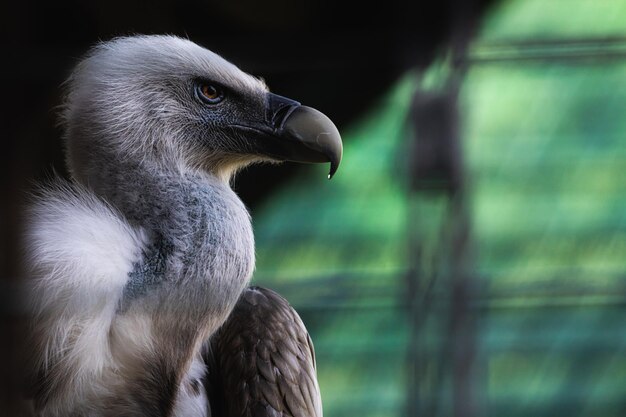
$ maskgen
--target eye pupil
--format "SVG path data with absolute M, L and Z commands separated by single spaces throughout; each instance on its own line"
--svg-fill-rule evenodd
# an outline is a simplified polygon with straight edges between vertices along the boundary
M 202 84 L 199 89 L 203 99 L 208 102 L 212 104 L 218 103 L 222 98 L 222 93 L 220 89 L 213 85 L 209 84 Z
M 212 86 L 208 85 L 204 85 L 202 88 L 202 91 L 204 95 L 208 98 L 216 98 L 218 95 L 216 88 Z

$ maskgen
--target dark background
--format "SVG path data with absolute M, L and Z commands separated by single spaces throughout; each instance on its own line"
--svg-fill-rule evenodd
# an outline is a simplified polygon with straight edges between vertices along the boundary
M 27 190 L 34 181 L 50 176 L 53 170 L 66 177 L 56 109 L 61 102 L 62 84 L 76 62 L 94 42 L 122 35 L 167 33 L 184 36 L 222 55 L 252 74 L 263 77 L 273 91 L 319 109 L 325 113 L 342 129 L 370 106 L 399 75 L 411 68 L 425 67 L 445 44 L 468 40 L 479 17 L 492 1 L 482 0 L 408 1 L 360 2 L 356 5 L 329 0 L 301 3 L 284 0 L 258 1 L 252 0 L 222 1 L 136 2 L 113 0 L 105 2 L 68 1 L 37 4 L 30 2 L 6 2 L 1 6 L 3 99 L 1 107 L 2 123 L 0 230 L 0 308 L 2 312 L 2 358 L 10 358 L 16 336 L 15 328 L 22 311 L 15 299 L 15 289 L 19 274 L 19 232 L 21 205 Z M 297 169 L 297 165 L 285 164 L 279 167 L 253 167 L 239 176 L 234 185 L 244 201 L 252 210 Z M 9 404 L 16 394 L 15 360 L 2 360 L 3 385 L 1 395 L 0 414 L 13 415 Z

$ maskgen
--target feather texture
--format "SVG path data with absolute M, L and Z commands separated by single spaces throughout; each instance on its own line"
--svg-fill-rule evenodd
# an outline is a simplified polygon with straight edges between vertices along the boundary
M 46 402 L 53 415 L 91 397 L 92 391 L 105 389 L 95 381 L 101 380 L 105 369 L 111 365 L 112 359 L 109 341 L 109 330 L 115 317 L 115 312 L 133 264 L 140 259 L 147 238 L 142 229 L 129 225 L 117 210 L 77 183 L 58 181 L 43 189 L 40 196 L 31 207 L 25 243 L 28 250 L 28 264 L 31 269 L 31 295 L 30 300 L 34 325 L 30 343 L 32 371 L 30 376 L 33 395 L 40 406 Z M 57 395 L 61 392 L 71 392 L 72 395 Z
M 305 326 L 297 313 L 282 296 L 268 289 L 257 287 L 252 287 L 245 290 L 227 321 L 211 340 L 211 348 L 205 356 L 210 364 L 208 380 L 211 404 L 216 414 L 223 417 L 322 417 L 321 398 L 317 381 L 314 348 Z

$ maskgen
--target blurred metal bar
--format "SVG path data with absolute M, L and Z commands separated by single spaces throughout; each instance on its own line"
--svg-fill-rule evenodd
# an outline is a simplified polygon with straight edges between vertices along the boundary
M 559 39 L 555 38 L 541 39 L 513 39 L 506 41 L 477 43 L 471 46 L 467 59 L 469 64 L 478 64 L 503 62 L 536 61 L 563 62 L 569 64 L 580 62 L 584 63 L 593 62 L 620 61 L 626 59 L 626 36 L 616 36 L 612 37 L 601 37 L 597 38 L 591 37 L 573 39 L 569 38 Z
M 475 298 L 468 265 L 469 234 L 470 230 L 459 138 L 457 102 L 458 74 L 454 74 L 441 92 L 417 92 L 412 113 L 415 133 L 410 172 L 411 200 L 429 199 L 438 194 L 445 199 L 444 216 L 437 236 L 426 236 L 420 231 L 421 214 L 417 204 L 409 211 L 410 236 L 408 245 L 411 256 L 411 267 L 406 279 L 409 307 L 412 324 L 408 358 L 410 365 L 407 412 L 408 416 L 422 416 L 451 415 L 465 417 L 478 415 L 472 369 L 474 365 L 474 314 L 471 306 Z M 435 320 L 441 323 L 438 330 L 439 348 L 429 355 L 421 346 L 425 344 L 424 337 L 434 337 L 426 331 L 426 321 Z M 451 387 L 450 397 L 445 397 L 446 385 Z M 437 309 L 432 307 L 437 293 Z
M 477 311 L 474 304 L 478 297 L 478 287 L 471 272 L 471 224 L 466 179 L 464 175 L 458 105 L 458 92 L 468 64 L 466 53 L 471 30 L 461 19 L 452 38 L 452 65 L 437 89 L 416 92 L 411 113 L 411 120 L 414 133 L 409 164 L 410 201 L 417 202 L 438 196 L 445 200 L 443 216 L 436 236 L 425 236 L 418 203 L 409 210 L 410 235 L 408 245 L 411 263 L 410 270 L 406 278 L 409 308 L 412 324 L 408 356 L 409 370 L 407 416 L 446 416 L 471 417 L 481 415 L 482 401 L 479 397 L 481 378 L 476 378 L 477 369 L 475 335 Z M 466 6 L 459 9 L 459 17 L 469 14 Z M 429 352 L 422 347 L 427 344 L 437 346 Z M 437 309 L 433 302 L 437 296 Z

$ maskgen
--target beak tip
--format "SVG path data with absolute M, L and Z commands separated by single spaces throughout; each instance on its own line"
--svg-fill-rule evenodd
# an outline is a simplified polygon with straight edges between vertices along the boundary
M 338 162 L 332 161 L 331 160 L 330 166 L 330 170 L 328 176 L 328 180 L 332 179 L 332 178 L 335 174 L 337 170 L 339 165 Z

